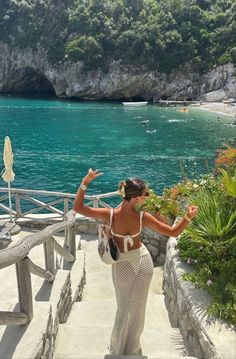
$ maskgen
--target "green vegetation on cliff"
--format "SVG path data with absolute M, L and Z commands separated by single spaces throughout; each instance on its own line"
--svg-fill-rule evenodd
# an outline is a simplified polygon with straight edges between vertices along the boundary
M 169 73 L 174 69 L 188 62 L 194 70 L 204 72 L 216 65 L 232 62 L 236 64 L 236 4 L 234 0 L 93 0 L 1 0 L 0 25 L 0 40 L 14 47 L 24 48 L 29 47 L 33 49 L 42 48 L 46 50 L 50 62 L 54 63 L 68 59 L 75 61 L 83 61 L 86 67 L 92 69 L 101 67 L 104 71 L 113 60 L 120 61 L 124 64 L 144 66 L 149 69 Z

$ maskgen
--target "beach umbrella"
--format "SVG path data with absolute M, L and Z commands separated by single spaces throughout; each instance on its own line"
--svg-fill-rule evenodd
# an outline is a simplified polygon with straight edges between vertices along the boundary
M 14 181 L 15 173 L 14 173 L 12 168 L 13 166 L 13 156 L 11 142 L 9 137 L 7 135 L 5 138 L 4 146 L 4 150 L 3 159 L 5 167 L 3 171 L 2 177 L 4 181 L 8 183 L 8 194 L 9 198 L 10 218 L 12 222 L 12 206 L 11 199 L 10 186 L 10 182 Z

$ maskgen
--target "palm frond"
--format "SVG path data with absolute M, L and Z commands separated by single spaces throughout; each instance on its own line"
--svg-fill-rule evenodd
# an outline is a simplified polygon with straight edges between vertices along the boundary
M 199 243 L 201 242 L 200 238 L 206 242 L 211 243 L 217 240 L 222 240 L 223 237 L 226 240 L 231 237 L 235 233 L 236 229 L 236 202 L 234 206 L 233 204 L 227 201 L 226 194 L 222 191 L 212 191 L 207 189 L 203 189 L 191 198 L 191 203 L 198 206 L 198 214 L 196 218 L 186 230 L 192 238 L 193 238 Z
M 221 178 L 222 184 L 223 184 L 225 189 L 229 195 L 235 198 L 236 198 L 236 175 L 231 176 L 228 172 L 223 169 L 220 169 L 220 171 L 222 175 L 222 180 Z

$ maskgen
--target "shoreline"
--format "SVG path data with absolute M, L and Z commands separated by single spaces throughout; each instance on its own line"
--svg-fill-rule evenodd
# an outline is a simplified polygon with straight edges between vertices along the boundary
M 193 106 L 194 105 L 190 105 L 190 107 L 199 109 L 203 110 L 217 113 L 222 115 L 226 115 L 231 117 L 236 120 L 236 106 L 231 104 L 227 104 L 220 102 L 202 102 L 200 105 L 200 103 Z

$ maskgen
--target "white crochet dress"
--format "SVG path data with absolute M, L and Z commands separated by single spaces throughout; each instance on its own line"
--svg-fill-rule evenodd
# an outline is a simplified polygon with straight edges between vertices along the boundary
M 143 244 L 140 248 L 121 253 L 120 251 L 118 262 L 112 265 L 112 276 L 115 289 L 117 304 L 117 310 L 110 342 L 110 354 L 117 355 L 133 355 L 142 354 L 140 342 L 140 335 L 142 334 L 144 326 L 146 305 L 149 288 L 153 272 L 153 263 L 150 255 L 146 247 Z

